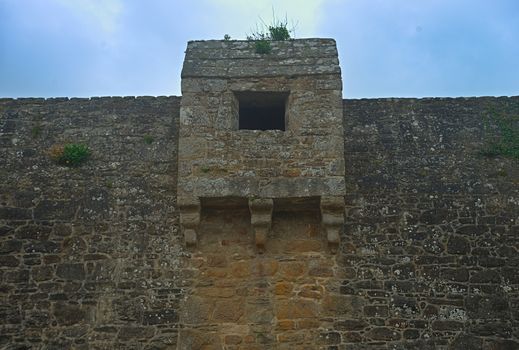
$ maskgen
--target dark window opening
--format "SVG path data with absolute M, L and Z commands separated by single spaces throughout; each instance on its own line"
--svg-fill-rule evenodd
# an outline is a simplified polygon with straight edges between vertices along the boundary
M 235 92 L 239 105 L 239 129 L 252 130 L 280 130 L 285 131 L 285 123 L 286 107 L 288 92 Z

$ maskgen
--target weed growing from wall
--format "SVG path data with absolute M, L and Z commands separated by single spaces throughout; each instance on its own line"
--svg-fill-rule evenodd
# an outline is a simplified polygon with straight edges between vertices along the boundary
M 255 42 L 255 49 L 256 53 L 262 54 L 266 54 L 270 53 L 272 49 L 271 46 L 270 41 L 283 41 L 291 39 L 291 34 L 294 31 L 288 29 L 288 21 L 286 16 L 284 20 L 280 20 L 276 18 L 273 12 L 273 18 L 272 23 L 267 25 L 264 21 L 260 19 L 261 25 L 256 24 L 256 30 L 253 30 L 251 34 L 247 35 L 247 39 Z
M 279 22 L 269 26 L 269 32 L 271 40 L 280 41 L 282 41 L 287 40 L 291 38 L 290 33 L 289 29 L 288 31 L 286 20 L 285 22 Z
M 519 159 L 519 114 L 511 114 L 496 110 L 495 108 L 489 108 L 487 111 L 487 116 L 484 122 L 484 126 L 486 135 L 486 139 L 483 147 L 479 152 L 482 156 L 492 157 L 501 156 Z
M 52 146 L 48 151 L 49 157 L 57 163 L 63 165 L 72 167 L 79 166 L 87 160 L 91 153 L 87 145 L 79 144 L 75 144 L 71 144 L 57 145 Z
M 33 139 L 37 138 L 41 135 L 42 129 L 41 125 L 37 124 L 31 128 L 31 135 Z
M 259 40 L 255 41 L 255 49 L 256 53 L 261 54 L 267 54 L 271 52 L 272 48 L 270 42 L 270 41 L 263 39 L 261 40 Z

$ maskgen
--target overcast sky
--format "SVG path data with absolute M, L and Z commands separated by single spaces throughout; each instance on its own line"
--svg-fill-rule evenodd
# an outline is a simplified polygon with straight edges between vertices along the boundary
M 220 39 L 227 33 L 234 39 L 243 39 L 260 20 L 271 21 L 273 8 L 278 17 L 288 16 L 290 26 L 295 25 L 295 37 L 330 37 L 336 39 L 339 51 L 345 98 L 508 95 L 519 95 L 519 0 L 230 0 L 0 0 L 0 97 L 26 97 L 154 95 L 180 95 L 180 72 L 187 40 Z

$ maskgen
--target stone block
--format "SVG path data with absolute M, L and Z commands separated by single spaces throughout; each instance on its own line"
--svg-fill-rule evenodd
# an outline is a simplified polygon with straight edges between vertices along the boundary
M 469 271 L 465 268 L 457 268 L 453 269 L 449 268 L 450 269 L 442 269 L 440 273 L 440 276 L 444 279 L 445 279 L 449 281 L 464 282 L 468 281 L 469 275 Z
M 238 335 L 227 335 L 224 340 L 225 344 L 230 345 L 237 345 L 242 343 L 242 337 Z
M 485 344 L 485 345 L 483 349 L 486 350 L 514 350 L 519 349 L 519 342 L 515 340 L 509 339 L 489 339 Z
M 0 206 L 0 220 L 10 220 L 14 221 L 25 220 L 31 220 L 32 218 L 32 212 L 30 209 L 11 207 Z
M 364 313 L 366 317 L 387 317 L 388 315 L 389 310 L 387 306 L 381 305 L 372 305 L 368 306 L 364 306 Z
M 326 295 L 322 302 L 322 309 L 321 313 L 323 316 L 344 317 L 361 317 L 363 313 L 363 307 L 365 302 L 363 298 L 358 296 L 348 295 Z
M 85 278 L 85 272 L 84 265 L 82 264 L 72 264 L 68 263 L 66 264 L 61 264 L 57 266 L 56 271 L 56 276 L 63 279 L 68 280 L 84 280 Z
M 276 316 L 278 320 L 289 319 L 308 318 L 312 318 L 317 316 L 318 312 L 318 306 L 314 301 L 308 300 L 296 299 L 298 300 L 291 299 L 293 300 L 281 300 L 276 302 Z
M 162 310 L 151 311 L 147 311 L 143 313 L 143 324 L 148 325 L 154 325 L 171 324 L 176 323 L 180 320 L 177 311 L 174 309 L 160 309 Z
M 234 296 L 235 292 L 234 288 L 218 287 L 200 287 L 196 289 L 196 294 L 204 297 L 215 298 L 229 298 L 233 296 Z
M 329 262 L 323 261 L 317 261 L 313 260 L 315 261 L 310 261 L 309 266 L 308 274 L 309 276 L 318 277 L 332 277 L 334 276 L 334 272 L 332 267 Z
M 11 255 L 7 255 L 3 256 L 0 256 L 0 267 L 17 267 L 20 263 L 20 261 L 15 257 Z
M 462 236 L 452 235 L 449 239 L 447 243 L 447 252 L 450 254 L 467 254 L 469 253 L 471 248 L 468 240 Z
M 320 327 L 321 326 L 321 322 L 317 319 L 308 318 L 306 319 L 301 319 L 297 320 L 296 328 L 299 329 L 316 329 Z
M 62 200 L 58 201 L 54 200 L 43 200 L 37 204 L 34 210 L 34 218 L 37 220 L 66 220 L 73 221 L 77 208 L 78 204 L 73 201 L 66 201 Z
M 277 282 L 274 288 L 274 294 L 277 295 L 284 296 L 288 296 L 292 293 L 293 287 L 294 286 L 290 283 L 286 282 L 279 282 L 278 284 Z
M 251 275 L 252 270 L 249 262 L 247 261 L 237 261 L 239 262 L 234 262 L 230 264 L 230 267 L 231 275 L 236 278 L 245 278 Z
M 501 281 L 501 277 L 498 270 L 487 269 L 487 270 L 480 271 L 475 273 L 471 276 L 470 281 L 472 283 L 495 283 L 499 284 Z
M 462 330 L 464 326 L 462 322 L 453 321 L 445 320 L 437 320 L 432 323 L 432 329 L 436 331 L 457 331 Z
M 318 252 L 322 250 L 322 245 L 320 241 L 314 240 L 287 240 L 285 244 L 285 251 L 288 253 L 301 253 Z
M 16 283 L 14 284 L 23 283 L 28 283 L 29 281 L 29 270 L 16 270 L 12 271 L 6 271 L 4 274 L 4 278 L 3 278 L 6 283 Z
M 334 328 L 338 330 L 345 331 L 359 331 L 363 330 L 368 326 L 367 322 L 361 319 L 346 319 L 344 320 L 340 320 L 335 323 Z
M 53 308 L 53 315 L 59 325 L 67 326 L 88 322 L 92 319 L 88 308 L 83 307 L 74 304 L 56 303 Z
M 212 320 L 219 322 L 237 322 L 244 314 L 244 309 L 243 300 L 227 300 L 223 301 L 219 301 L 217 302 L 212 316 Z
M 139 340 L 151 339 L 155 334 L 155 328 L 151 327 L 124 326 L 120 328 L 118 335 L 118 339 L 122 341 Z
M 341 337 L 340 333 L 336 332 L 324 332 L 319 334 L 319 344 L 326 345 L 337 345 L 341 343 Z
M 463 333 L 459 333 L 456 337 L 452 342 L 450 346 L 451 350 L 458 350 L 477 349 L 481 349 L 482 347 L 482 340 L 479 338 L 469 334 Z
M 302 285 L 298 294 L 299 297 L 315 299 L 319 299 L 323 298 L 324 290 L 323 286 L 319 285 Z
M 275 275 L 278 270 L 279 262 L 275 259 L 256 259 L 251 265 L 252 275 L 256 277 L 272 276 Z
M 283 331 L 292 330 L 296 328 L 296 325 L 294 321 L 292 320 L 279 320 L 277 323 L 276 328 L 279 330 Z
M 367 333 L 367 337 L 370 339 L 380 341 L 394 341 L 398 340 L 402 337 L 401 336 L 400 332 L 390 328 L 386 327 L 376 327 L 372 329 Z
M 303 276 L 307 272 L 307 267 L 305 263 L 301 261 L 290 261 L 288 262 L 281 262 L 279 270 L 280 270 L 279 274 L 282 279 L 289 281 L 293 281 Z
M 190 296 L 185 300 L 181 306 L 180 322 L 184 324 L 201 324 L 208 321 L 212 316 L 213 312 L 215 308 L 215 303 L 211 300 L 193 296 Z
M 261 302 L 259 303 L 255 303 L 249 302 L 246 306 L 244 315 L 247 321 L 247 322 L 258 325 L 259 324 L 271 324 L 274 317 L 273 309 L 270 303 L 265 303 Z
M 50 280 L 54 275 L 54 268 L 50 266 L 36 266 L 31 269 L 31 278 L 35 281 L 41 282 L 42 281 Z
M 0 254 L 5 254 L 18 252 L 21 249 L 22 245 L 22 241 L 20 240 L 10 239 L 12 240 L 7 240 L 0 243 Z
M 476 295 L 465 297 L 465 306 L 469 317 L 477 319 L 497 319 L 504 320 L 510 318 L 510 311 L 508 301 L 501 295 L 490 295 L 486 296 Z

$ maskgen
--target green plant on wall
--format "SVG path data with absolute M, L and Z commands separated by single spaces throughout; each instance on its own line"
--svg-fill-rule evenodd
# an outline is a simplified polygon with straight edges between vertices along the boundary
M 153 136 L 146 134 L 148 135 L 144 135 L 143 139 L 146 144 L 148 144 L 148 145 L 153 143 L 154 141 L 154 140 Z
M 87 145 L 80 144 L 69 143 L 64 145 L 60 144 L 52 146 L 48 151 L 49 156 L 53 160 L 58 164 L 73 167 L 78 166 L 85 162 L 89 157 L 91 153 Z
M 486 135 L 484 145 L 479 152 L 482 156 L 492 157 L 501 156 L 519 159 L 519 113 L 515 114 L 505 113 L 494 108 L 488 108 L 484 126 Z
M 256 53 L 261 54 L 266 54 L 270 53 L 272 49 L 271 45 L 269 41 L 264 39 L 260 39 L 262 40 L 256 40 L 255 43 L 255 49 Z
M 287 21 L 283 22 L 279 21 L 278 22 L 273 24 L 274 25 L 269 25 L 269 32 L 271 40 L 280 41 L 282 41 L 287 40 L 291 38 L 290 33 L 290 32 L 287 27 Z
M 273 18 L 272 23 L 267 25 L 264 21 L 260 19 L 261 25 L 256 25 L 256 30 L 252 31 L 253 34 L 247 35 L 247 39 L 255 42 L 255 49 L 256 53 L 262 54 L 266 54 L 270 53 L 272 49 L 271 46 L 270 41 L 282 41 L 289 40 L 293 31 L 288 29 L 288 21 L 285 16 L 285 20 L 280 20 L 276 18 L 273 12 Z
M 32 138 L 37 138 L 41 135 L 42 129 L 41 125 L 39 124 L 35 124 L 31 129 L 31 134 Z

